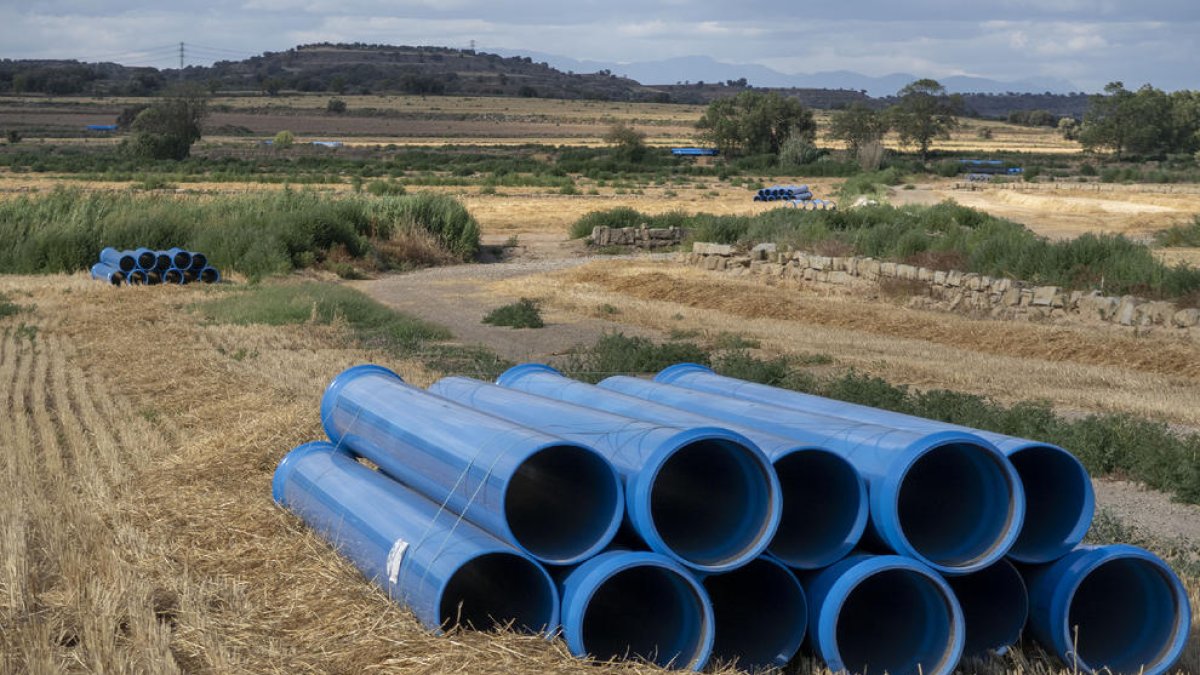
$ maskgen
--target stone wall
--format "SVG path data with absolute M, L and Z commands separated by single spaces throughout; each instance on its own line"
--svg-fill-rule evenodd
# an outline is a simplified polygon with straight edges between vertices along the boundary
M 848 284 L 860 281 L 906 284 L 936 305 L 950 310 L 983 313 L 999 318 L 1041 318 L 1074 315 L 1087 319 L 1127 326 L 1163 326 L 1190 329 L 1200 324 L 1200 309 L 1180 308 L 1169 302 L 1145 300 L 1131 296 L 1106 296 L 1098 292 L 1068 291 L 1055 286 L 1036 286 L 1015 280 L 954 271 L 945 271 L 860 257 L 828 257 L 800 251 L 781 251 L 773 244 L 760 244 L 748 252 L 738 250 L 732 245 L 695 243 L 692 252 L 679 254 L 685 263 L 706 269 L 740 275 L 762 275 L 821 283 Z
M 625 246 L 651 249 L 677 246 L 687 237 L 687 230 L 680 228 L 649 228 L 644 225 L 640 227 L 620 228 L 612 228 L 599 226 L 594 228 L 589 240 L 593 245 L 602 246 Z

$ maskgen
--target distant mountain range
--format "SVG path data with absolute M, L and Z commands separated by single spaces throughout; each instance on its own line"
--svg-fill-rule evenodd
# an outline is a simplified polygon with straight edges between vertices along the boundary
M 918 79 L 915 75 L 898 73 L 875 77 L 851 71 L 828 71 L 809 74 L 788 74 L 757 64 L 734 64 L 721 62 L 706 56 L 686 56 L 660 60 L 626 63 L 580 60 L 564 56 L 524 50 L 496 49 L 487 50 L 503 56 L 526 56 L 560 70 L 578 73 L 593 73 L 606 70 L 616 75 L 627 77 L 648 86 L 673 84 L 685 82 L 722 82 L 746 78 L 748 84 L 758 87 L 816 89 L 842 89 L 862 91 L 875 98 L 891 96 L 904 86 Z M 1004 94 L 1009 92 L 1065 94 L 1082 91 L 1079 87 L 1067 80 L 1052 78 L 1029 78 L 1009 82 L 970 76 L 951 76 L 937 79 L 952 93 Z

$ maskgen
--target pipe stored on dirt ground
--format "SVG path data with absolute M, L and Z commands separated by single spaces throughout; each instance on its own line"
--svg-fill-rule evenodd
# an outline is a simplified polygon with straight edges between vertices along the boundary
M 122 285 L 125 281 L 126 275 L 119 269 L 107 263 L 99 263 L 92 265 L 90 272 L 92 279 L 105 280 L 110 284 L 116 286 Z
M 633 378 L 611 378 L 603 383 L 604 388 L 792 439 L 805 444 L 827 448 L 849 460 L 867 481 L 873 534 L 892 551 L 912 557 L 945 574 L 965 574 L 984 569 L 1004 557 L 1016 539 L 1026 512 L 1021 483 L 1009 461 L 992 444 L 970 433 L 952 430 L 923 433 L 896 429 L 870 423 L 803 412 L 762 403 Z
M 134 269 L 128 273 L 126 278 L 128 283 L 131 285 L 143 285 L 147 283 L 147 274 L 145 271 L 138 269 Z
M 159 273 L 164 272 L 172 267 L 172 259 L 170 255 L 164 251 L 156 251 L 156 260 L 154 270 Z
M 552 367 L 541 364 L 524 364 L 509 369 L 496 380 L 501 386 L 644 421 L 675 426 L 722 426 L 747 437 L 765 453 L 773 465 L 779 482 L 782 507 L 780 524 L 767 549 L 772 556 L 797 569 L 815 569 L 829 565 L 847 555 L 860 540 L 868 520 L 868 503 L 865 483 L 851 463 L 841 456 L 824 448 L 806 445 L 750 427 L 726 424 L 704 416 L 613 391 L 602 384 L 595 386 L 568 378 Z
M 968 575 L 947 578 L 947 582 L 953 590 L 963 612 L 965 624 L 965 656 L 982 658 L 992 654 L 1004 654 L 1010 647 L 1018 642 L 1027 619 L 1029 606 L 1026 588 L 1020 573 L 1009 561 L 1003 560 L 988 568 Z
M 1190 633 L 1191 613 L 1187 592 L 1177 576 L 1160 558 L 1145 550 L 1130 545 L 1080 547 L 1052 564 L 1023 568 L 1030 595 L 1030 629 L 1035 638 L 1068 667 L 1085 672 L 1139 673 L 1143 675 L 1158 675 L 1169 672 L 1184 650 Z
M 221 279 L 221 275 L 217 269 L 212 267 L 205 267 L 198 273 L 198 280 L 206 284 L 210 284 L 219 283 Z
M 430 391 L 462 404 L 561 437 L 587 443 L 609 458 L 626 481 L 626 512 L 632 527 L 651 550 L 670 556 L 688 566 L 706 572 L 726 571 L 739 567 L 761 554 L 776 532 L 781 515 L 780 485 L 766 455 L 744 436 L 716 426 L 681 426 L 656 424 L 547 398 L 468 378 L 450 376 L 430 385 Z
M 275 472 L 271 489 L 276 502 L 294 512 L 394 600 L 408 607 L 427 628 L 437 631 L 457 625 L 486 630 L 511 624 L 520 631 L 551 632 L 559 621 L 559 597 L 554 584 L 541 565 L 420 495 L 356 461 L 350 454 L 322 441 L 299 446 L 283 458 Z
M 205 254 L 197 252 L 191 252 L 191 261 L 189 269 L 193 271 L 198 272 L 208 266 L 208 260 Z
M 144 271 L 153 271 L 156 267 L 158 258 L 157 254 L 154 250 L 147 248 L 138 248 L 132 252 L 137 262 L 138 268 Z
M 703 588 L 684 568 L 663 555 L 640 551 L 610 551 L 596 556 L 567 573 L 562 582 L 562 633 L 572 654 L 579 657 L 591 656 L 601 660 L 640 657 L 660 666 L 694 670 L 702 669 L 710 657 L 714 640 L 714 620 L 713 609 Z
M 809 636 L 813 649 L 832 671 L 861 674 L 886 673 L 893 675 L 950 675 L 960 661 L 964 647 L 964 620 L 959 604 L 945 580 L 917 561 L 901 556 L 854 555 L 803 579 L 809 605 Z
M 163 282 L 166 284 L 175 284 L 177 285 L 186 283 L 186 280 L 182 271 L 175 269 L 168 269 L 163 274 Z
M 100 262 L 110 265 L 127 274 L 132 271 L 137 267 L 137 258 L 131 251 L 120 251 L 112 247 L 107 247 L 101 250 L 99 258 Z
M 656 381 L 696 390 L 807 412 L 922 432 L 952 430 L 973 433 L 991 442 L 1006 455 L 1020 477 L 1024 489 L 1028 516 L 1017 540 L 1008 555 L 1021 563 L 1046 563 L 1063 556 L 1079 544 L 1090 527 L 1095 507 L 1094 491 L 1087 471 L 1079 461 L 1067 451 L 1052 444 L 994 433 L 754 383 L 715 374 L 710 368 L 696 364 L 679 364 L 663 370 L 655 377 Z
M 712 604 L 715 622 L 715 639 L 712 658 L 727 664 L 734 663 L 741 669 L 753 671 L 786 666 L 799 650 L 805 637 L 808 619 L 808 607 L 803 588 L 794 574 L 782 563 L 768 556 L 763 556 L 734 571 L 710 575 L 701 575 L 701 580 Z
M 559 565 L 575 564 L 600 551 L 610 542 L 622 520 L 622 486 L 619 476 L 605 458 L 583 443 L 569 441 L 480 412 L 406 384 L 396 373 L 377 365 L 360 365 L 342 372 L 329 384 L 321 403 L 321 421 L 331 441 L 373 462 L 385 473 L 541 561 Z
M 179 247 L 175 247 L 164 252 L 171 258 L 171 267 L 178 270 L 185 270 L 191 268 L 192 253 Z

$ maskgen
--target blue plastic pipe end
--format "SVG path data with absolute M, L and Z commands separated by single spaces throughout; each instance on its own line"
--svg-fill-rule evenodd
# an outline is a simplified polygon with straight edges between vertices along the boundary
M 172 256 L 164 251 L 157 251 L 156 254 L 155 271 L 161 272 L 170 268 L 172 264 Z
M 210 267 L 205 267 L 199 272 L 198 277 L 199 280 L 204 283 L 209 284 L 219 283 L 221 279 L 220 273 L 216 268 Z
M 951 675 L 961 659 L 965 642 L 964 620 L 961 608 L 945 580 L 921 563 L 901 556 L 859 556 L 850 557 L 808 578 L 805 583 L 810 610 L 809 633 L 813 649 L 832 671 L 855 673 L 888 673 L 892 675 Z
M 777 531 L 783 513 L 778 479 L 768 459 L 753 443 L 739 434 L 719 427 L 694 427 L 681 431 L 660 447 L 626 486 L 627 514 L 651 549 L 664 552 L 690 568 L 705 572 L 720 572 L 734 569 L 763 554 Z
M 799 650 L 805 637 L 808 619 L 808 606 L 804 590 L 796 576 L 782 563 L 768 556 L 763 556 L 734 571 L 706 576 L 701 580 L 712 604 L 715 621 L 714 659 L 725 664 L 733 664 L 742 669 L 754 671 L 769 668 L 781 668 L 787 665 Z
M 369 374 L 376 374 L 391 377 L 403 383 L 403 378 L 392 370 L 376 364 L 360 364 L 349 368 L 338 374 L 326 388 L 321 401 L 320 410 L 322 426 L 327 436 L 333 444 L 340 447 L 343 440 L 340 433 L 333 424 L 333 418 L 334 408 L 340 392 L 347 384 L 359 377 Z
M 202 253 L 196 252 L 191 252 L 191 258 L 190 269 L 197 272 L 208 266 L 208 261 L 207 256 Z
M 547 373 L 559 376 L 563 376 L 562 372 L 550 366 L 540 363 L 525 363 L 511 367 L 505 371 L 496 378 L 495 383 L 500 386 L 510 387 L 514 383 L 526 375 L 538 373 Z
M 295 465 L 299 463 L 304 456 L 314 453 L 327 452 L 330 445 L 324 441 L 313 441 L 296 447 L 285 456 L 277 466 L 272 479 L 272 496 L 274 501 L 281 506 L 289 506 L 284 499 L 285 487 L 288 483 Z M 338 452 L 345 452 L 341 449 L 334 449 Z
M 946 578 L 963 610 L 965 625 L 965 641 L 964 656 L 974 658 L 982 658 L 992 654 L 1002 655 L 1019 640 L 1029 614 L 1028 594 L 1021 574 L 1009 561 L 1003 560 L 986 569 L 969 575 Z
M 191 265 L 192 254 L 184 249 L 176 247 L 165 252 L 171 257 L 171 266 L 176 269 L 181 270 L 189 269 Z
M 955 575 L 980 571 L 1002 559 L 1016 542 L 1024 522 L 1026 506 L 1021 482 L 1013 466 L 998 449 L 973 434 L 948 430 L 927 435 L 904 456 L 901 464 L 871 491 L 873 522 L 877 535 L 898 553 L 912 557 L 944 574 Z
M 631 656 L 645 659 L 660 666 L 694 670 L 702 669 L 711 655 L 715 638 L 713 609 L 704 588 L 683 568 L 665 556 L 649 552 L 611 551 L 599 555 L 575 568 L 563 579 L 561 616 L 563 635 L 572 654 L 578 657 L 590 656 L 603 661 Z
M 1030 628 L 1039 642 L 1070 668 L 1089 672 L 1140 673 L 1144 675 L 1158 675 L 1169 672 L 1185 649 L 1191 627 L 1191 610 L 1186 589 L 1168 565 L 1152 553 L 1129 544 L 1098 547 L 1081 547 L 1052 564 L 1025 570 L 1030 596 Z
M 132 252 L 136 259 L 137 264 L 140 269 L 144 271 L 152 271 L 157 266 L 157 252 L 148 248 L 138 248 Z
M 1058 559 L 1070 552 L 1082 541 L 1091 525 L 1095 509 L 1095 494 L 1089 475 L 1080 461 L 1064 449 L 1049 444 L 1030 444 L 1008 453 L 1008 457 L 1021 479 L 1027 503 L 1027 517 L 1019 537 L 1008 555 L 1018 562 L 1030 564 L 1048 563 Z
M 868 523 L 869 503 L 866 483 L 851 463 L 836 453 L 814 448 L 798 448 L 790 452 L 774 456 L 773 464 L 781 489 L 782 509 L 779 527 L 766 551 L 794 569 L 813 570 L 830 565 L 848 555 L 860 541 Z

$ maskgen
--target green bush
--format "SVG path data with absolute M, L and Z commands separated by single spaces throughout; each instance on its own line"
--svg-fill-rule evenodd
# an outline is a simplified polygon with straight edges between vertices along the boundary
M 520 301 L 499 307 L 491 311 L 482 319 L 482 323 L 498 326 L 502 326 L 514 328 L 541 328 L 545 326 L 537 302 L 528 298 L 521 298 Z
M 1200 216 L 1196 216 L 1192 224 L 1188 225 L 1176 225 L 1155 234 L 1155 241 L 1159 246 L 1168 247 L 1200 247 Z
M 366 191 L 370 194 L 376 196 L 397 196 L 406 194 L 406 189 L 403 184 L 387 181 L 381 181 L 377 180 L 369 182 L 366 186 Z
M 57 273 L 88 269 L 104 246 L 167 248 L 178 246 L 205 252 L 215 266 L 257 278 L 311 265 L 336 247 L 355 258 L 369 255 L 379 243 L 404 230 L 430 232 L 442 247 L 464 260 L 478 250 L 478 225 L 463 206 L 451 197 L 425 194 L 383 198 L 332 197 L 310 192 L 284 191 L 212 198 L 205 197 L 127 193 L 89 193 L 58 188 L 53 192 L 0 201 L 0 240 L 13 244 L 0 249 L 0 273 Z
M 653 373 L 675 363 L 690 362 L 706 364 L 710 362 L 708 353 L 700 347 L 690 342 L 668 342 L 659 344 L 647 338 L 627 336 L 621 333 L 611 333 L 603 336 L 592 346 L 573 352 L 565 357 L 560 367 L 563 372 L 571 377 L 595 384 L 608 376 L 618 374 L 644 374 Z

